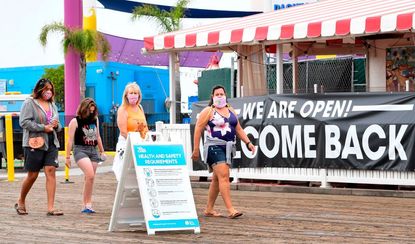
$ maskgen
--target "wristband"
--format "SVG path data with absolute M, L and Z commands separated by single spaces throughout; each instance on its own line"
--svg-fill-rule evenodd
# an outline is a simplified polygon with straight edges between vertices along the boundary
M 251 142 L 252 141 L 249 141 L 245 143 L 247 147 L 248 147 Z

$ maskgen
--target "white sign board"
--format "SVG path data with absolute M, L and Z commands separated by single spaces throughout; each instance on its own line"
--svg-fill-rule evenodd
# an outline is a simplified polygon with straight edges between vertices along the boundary
M 126 150 L 131 148 L 132 142 L 136 143 L 142 139 L 138 134 L 134 136 L 131 132 L 128 137 L 126 148 L 123 158 L 123 162 L 121 166 L 121 170 L 114 201 L 112 213 L 109 226 L 109 231 L 113 231 L 119 229 L 138 226 L 142 226 L 145 224 L 144 215 L 139 192 L 137 179 L 133 157 L 132 150 Z
M 135 174 L 136 180 L 136 187 L 129 187 L 130 191 L 132 188 L 139 190 L 140 196 L 134 198 L 141 201 L 140 208 L 138 212 L 131 214 L 136 218 L 141 218 L 135 221 L 131 220 L 130 223 L 145 222 L 149 236 L 157 231 L 192 230 L 196 233 L 200 233 L 200 227 L 195 206 L 184 152 L 182 144 L 167 142 L 157 142 L 134 140 L 140 136 L 135 133 L 130 133 L 127 142 L 121 179 L 119 185 L 123 184 L 125 174 L 127 174 L 127 179 L 131 181 L 131 174 Z M 110 224 L 110 231 L 114 230 L 114 226 L 119 222 L 115 214 L 119 214 L 124 206 L 115 206 L 125 201 L 125 199 L 117 200 L 118 195 L 125 195 L 126 187 L 118 187 Z M 135 170 L 130 167 L 133 163 Z

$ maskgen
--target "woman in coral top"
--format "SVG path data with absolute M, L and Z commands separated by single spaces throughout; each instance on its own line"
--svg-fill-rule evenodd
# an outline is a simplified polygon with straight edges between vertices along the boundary
M 144 111 L 141 105 L 142 95 L 140 88 L 137 83 L 133 82 L 128 84 L 125 88 L 123 95 L 123 100 L 121 106 L 118 111 L 117 117 L 117 121 L 118 127 L 120 131 L 120 135 L 126 140 L 128 132 L 140 132 L 141 137 L 144 138 L 148 130 L 147 124 Z
M 114 160 L 113 169 L 116 176 L 117 180 L 119 180 L 122 164 L 118 161 L 122 161 L 123 156 L 125 148 L 128 132 L 139 132 L 141 137 L 143 140 L 148 130 L 148 128 L 146 120 L 144 111 L 141 105 L 142 95 L 140 88 L 137 83 L 133 82 L 126 85 L 123 95 L 122 104 L 118 110 L 117 117 L 117 124 L 120 131 L 120 134 L 116 148 L 117 155 Z

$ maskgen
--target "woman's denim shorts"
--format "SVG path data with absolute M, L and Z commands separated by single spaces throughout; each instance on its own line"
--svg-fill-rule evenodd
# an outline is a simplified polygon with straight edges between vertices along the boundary
M 88 146 L 78 145 L 74 145 L 73 152 L 75 161 L 77 162 L 82 159 L 88 157 L 91 161 L 92 162 L 97 162 L 101 161 L 96 148 L 95 146 Z
M 207 163 L 210 168 L 213 168 L 215 165 L 223 163 L 227 163 L 226 160 L 226 148 L 221 146 L 209 146 L 208 150 Z

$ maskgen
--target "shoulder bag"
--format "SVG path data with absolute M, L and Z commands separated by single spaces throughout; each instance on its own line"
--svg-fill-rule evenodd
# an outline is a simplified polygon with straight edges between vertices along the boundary
M 37 136 L 35 137 L 30 137 L 28 143 L 31 148 L 38 149 L 44 146 L 45 142 L 45 141 L 43 136 Z M 39 108 L 37 108 L 37 105 L 33 104 L 33 106 L 36 110 L 38 112 L 39 120 L 40 118 L 40 123 L 43 124 L 43 117 L 39 110 Z

